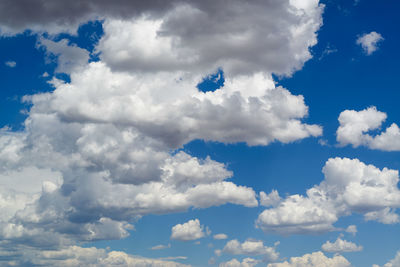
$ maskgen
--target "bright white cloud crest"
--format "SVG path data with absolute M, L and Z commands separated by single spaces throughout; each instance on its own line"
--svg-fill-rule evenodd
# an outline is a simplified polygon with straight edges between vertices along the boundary
M 200 221 L 197 219 L 193 219 L 195 220 L 190 220 L 187 222 L 183 224 L 178 224 L 173 227 L 172 228 L 171 239 L 174 239 L 184 241 L 189 241 L 199 239 L 205 236 L 205 234 L 203 230 L 204 226 L 200 225 Z

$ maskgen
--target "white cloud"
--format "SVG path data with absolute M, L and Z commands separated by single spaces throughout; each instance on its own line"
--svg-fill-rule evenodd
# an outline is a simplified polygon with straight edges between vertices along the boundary
M 378 49 L 378 44 L 385 39 L 378 33 L 374 31 L 370 32 L 370 33 L 359 36 L 356 42 L 359 45 L 361 45 L 364 51 L 367 55 L 370 55 Z
M 161 245 L 157 245 L 150 248 L 152 250 L 161 250 L 166 249 L 171 247 L 171 244 L 165 245 L 159 244 Z
M 216 234 L 212 237 L 215 239 L 220 240 L 226 239 L 229 237 L 225 234 L 221 233 L 220 234 Z
M 31 249 L 20 250 L 16 256 L 14 250 L 4 251 L 4 255 L 14 256 L 16 260 L 7 260 L 3 262 L 9 266 L 58 266 L 62 267 L 97 266 L 103 267 L 114 266 L 119 266 L 140 267 L 144 266 L 153 267 L 190 267 L 186 265 L 175 262 L 156 259 L 145 258 L 127 254 L 121 251 L 107 251 L 103 249 L 99 249 L 94 247 L 85 248 L 77 246 L 69 246 L 56 250 L 29 250 Z
M 302 67 L 303 63 L 311 57 L 308 47 L 316 44 L 316 31 L 321 25 L 321 10 L 318 1 L 295 1 L 275 2 L 271 1 L 253 2 L 245 4 L 241 1 L 234 1 L 228 6 L 216 1 L 192 4 L 177 5 L 175 8 L 168 10 L 162 18 L 151 20 L 145 17 L 130 21 L 116 20 L 109 20 L 104 23 L 105 36 L 100 42 L 99 48 L 103 52 L 101 56 L 103 60 L 114 69 L 142 71 L 149 71 L 194 70 L 203 72 L 220 67 L 230 76 L 232 74 L 257 72 L 261 71 L 269 73 L 287 74 Z M 197 25 L 204 25 L 203 29 L 199 30 Z M 229 22 L 235 17 L 235 23 Z M 205 41 L 212 38 L 213 42 Z M 279 28 L 273 26 L 280 24 Z
M 260 263 L 260 261 L 252 258 L 244 258 L 242 262 L 240 262 L 236 259 L 233 259 L 229 261 L 220 263 L 219 266 L 220 267 L 252 267 Z
M 9 67 L 12 68 L 16 67 L 16 65 L 17 65 L 15 61 L 6 61 L 4 64 Z
M 174 239 L 184 241 L 189 241 L 199 239 L 205 236 L 205 234 L 203 230 L 204 226 L 200 225 L 200 221 L 197 219 L 193 219 L 195 220 L 190 220 L 187 222 L 183 224 L 178 224 L 172 227 L 171 234 L 171 239 Z
M 275 247 L 270 247 L 264 246 L 263 242 L 264 241 L 248 239 L 242 243 L 235 239 L 227 242 L 222 251 L 222 252 L 234 255 L 265 255 L 269 260 L 274 261 L 278 259 L 279 255 L 279 253 L 275 251 Z
M 400 251 L 398 251 L 394 259 L 391 260 L 387 263 L 382 266 L 383 267 L 396 267 L 400 266 Z M 378 265 L 374 264 L 373 267 L 379 267 Z
M 277 204 L 281 201 L 281 199 L 277 190 L 272 190 L 271 193 L 267 194 L 266 193 L 262 191 L 259 193 L 260 201 L 260 205 L 267 207 L 271 206 L 275 206 Z
M 357 245 L 354 243 L 344 240 L 343 241 L 340 237 L 333 243 L 332 243 L 329 241 L 328 241 L 322 245 L 322 249 L 327 252 L 339 253 L 348 252 L 355 252 L 360 251 L 364 248 L 361 246 Z
M 368 134 L 369 131 L 379 129 L 387 117 L 386 113 L 378 111 L 375 107 L 370 107 L 360 111 L 350 110 L 346 110 L 340 113 L 339 118 L 340 127 L 337 130 L 337 141 L 342 146 L 350 144 L 354 147 L 357 147 L 362 145 L 373 149 L 377 149 L 385 151 L 400 151 L 400 128 L 394 123 L 384 131 L 378 135 L 372 136 Z
M 388 207 L 377 211 L 372 211 L 365 214 L 365 220 L 367 221 L 371 220 L 375 220 L 385 224 L 391 224 L 398 223 L 400 220 L 399 215 L 394 212 L 394 210 Z
M 321 252 L 315 252 L 311 254 L 306 254 L 300 257 L 294 257 L 290 258 L 290 261 L 286 261 L 281 263 L 272 263 L 267 265 L 267 267 L 323 267 L 351 267 L 351 264 L 347 260 L 347 259 L 340 255 L 336 255 L 332 258 L 327 257 Z
M 364 214 L 366 220 L 375 220 L 387 223 L 396 223 L 398 216 L 395 212 L 400 203 L 400 191 L 397 186 L 399 179 L 398 171 L 392 170 L 385 168 L 381 170 L 372 165 L 367 165 L 361 162 L 357 159 L 339 158 L 331 158 L 326 163 L 323 169 L 325 179 L 319 184 L 307 190 L 306 196 L 296 195 L 291 195 L 282 200 L 277 206 L 264 210 L 258 217 L 256 224 L 266 232 L 277 232 L 283 234 L 324 232 L 336 229 L 333 225 L 339 217 L 355 213 L 359 213 Z
M 345 231 L 348 233 L 353 234 L 351 235 L 355 236 L 357 232 L 357 228 L 356 225 L 349 225 L 346 229 Z
M 229 203 L 253 207 L 259 205 L 254 190 L 229 181 L 233 174 L 226 165 L 209 158 L 199 158 L 180 150 L 187 143 L 197 139 L 227 143 L 245 142 L 249 145 L 267 145 L 273 142 L 290 143 L 304 138 L 322 135 L 322 127 L 302 122 L 309 114 L 303 96 L 291 94 L 287 89 L 275 85 L 273 74 L 290 75 L 301 67 L 311 56 L 309 48 L 317 43 L 316 33 L 321 24 L 322 7 L 317 0 L 297 1 L 255 1 L 247 4 L 236 0 L 222 10 L 220 1 L 186 1 L 177 3 L 173 1 L 122 1 L 120 5 L 111 5 L 106 1 L 90 1 L 83 5 L 76 5 L 75 1 L 62 2 L 33 1 L 26 5 L 7 0 L 0 3 L 0 22 L 2 34 L 14 34 L 28 28 L 35 31 L 50 30 L 51 34 L 64 30 L 73 31 L 81 22 L 105 17 L 104 35 L 95 49 L 102 54 L 100 61 L 88 63 L 89 52 L 64 40 L 57 41 L 41 37 L 37 45 L 46 49 L 49 57 L 57 57 L 57 71 L 71 74 L 69 83 L 52 78 L 53 91 L 23 98 L 32 105 L 22 131 L 17 133 L 7 129 L 0 131 L 0 174 L 3 182 L 0 192 L 0 238 L 16 248 L 20 245 L 57 249 L 78 242 L 125 238 L 133 228 L 132 224 L 146 214 L 161 214 L 184 211 L 190 208 L 205 208 Z M 224 85 L 216 91 L 204 93 L 196 88 L 205 76 L 222 67 L 225 77 Z M 11 180 L 22 175 L 23 182 L 28 186 L 15 186 Z M 11 13 L 3 11 L 4 4 L 10 7 Z M 28 9 L 31 16 L 22 16 Z

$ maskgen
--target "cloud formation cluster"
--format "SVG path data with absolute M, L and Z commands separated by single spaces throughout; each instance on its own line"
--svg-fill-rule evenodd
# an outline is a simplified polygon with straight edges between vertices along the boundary
M 318 267 L 322 266 L 327 267 L 351 267 L 351 264 L 347 260 L 347 259 L 340 255 L 336 255 L 331 258 L 327 257 L 321 252 L 315 252 L 311 254 L 306 254 L 300 257 L 294 257 L 290 258 L 290 261 L 286 261 L 281 263 L 272 263 L 267 265 L 267 267 Z
M 252 267 L 260 263 L 260 261 L 252 258 L 244 258 L 241 262 L 236 259 L 233 259 L 229 261 L 220 263 L 219 266 L 220 267 Z
M 353 213 L 363 214 L 366 220 L 375 220 L 383 223 L 390 224 L 399 222 L 399 217 L 395 210 L 400 204 L 400 191 L 397 185 L 399 181 L 399 176 L 398 171 L 385 168 L 381 170 L 372 165 L 367 165 L 357 159 L 341 158 L 332 158 L 328 160 L 323 168 L 325 178 L 320 184 L 308 189 L 305 196 L 301 195 L 291 195 L 286 197 L 272 207 L 263 211 L 258 218 L 256 224 L 266 232 L 276 232 L 287 235 L 297 233 L 303 234 L 308 233 L 316 233 L 330 231 L 336 228 L 332 225 L 342 216 L 349 215 Z M 350 229 L 353 233 L 355 229 Z
M 186 143 L 197 139 L 227 143 L 245 142 L 249 145 L 267 145 L 273 142 L 287 143 L 322 134 L 321 126 L 302 122 L 309 114 L 303 96 L 291 94 L 287 89 L 275 85 L 271 74 L 290 75 L 312 57 L 308 49 L 317 42 L 316 31 L 320 28 L 322 8 L 317 0 L 297 1 L 233 1 L 222 10 L 222 1 L 120 1 L 111 5 L 109 1 L 34 1 L 23 4 L 19 1 L 1 1 L 0 6 L 0 25 L 3 34 L 13 34 L 28 29 L 53 33 L 72 31 L 81 23 L 93 19 L 104 18 L 104 35 L 94 50 L 100 53 L 100 61 L 88 63 L 89 52 L 63 39 L 59 41 L 42 37 L 38 41 L 38 49 L 45 49 L 47 56 L 57 58 L 57 72 L 70 75 L 70 83 L 52 78 L 53 91 L 24 97 L 24 101 L 31 104 L 24 130 L 18 133 L 5 128 L 0 131 L 0 173 L 2 180 L 0 187 L 0 247 L 17 247 L 28 244 L 31 248 L 68 249 L 77 242 L 118 239 L 128 236 L 134 222 L 147 214 L 160 214 L 183 211 L 192 207 L 205 208 L 229 203 L 253 207 L 259 205 L 254 190 L 229 181 L 233 174 L 225 165 L 210 158 L 198 158 L 181 149 Z M 204 77 L 219 70 L 225 74 L 225 83 L 217 90 L 210 92 L 199 91 L 197 87 Z M 182 238 L 178 233 L 178 226 L 172 236 Z
M 349 241 L 344 240 L 339 237 L 336 241 L 332 243 L 333 242 L 328 241 L 322 245 L 322 249 L 327 252 L 337 253 L 348 252 L 355 252 L 360 251 L 364 248 L 363 247 Z
M 181 264 L 176 262 L 163 260 L 146 258 L 130 255 L 121 251 L 109 251 L 93 247 L 85 248 L 77 246 L 70 246 L 57 250 L 32 250 L 27 248 L 19 250 L 8 249 L 2 251 L 2 257 L 14 258 L 6 264 L 1 266 L 49 266 L 72 267 L 78 267 L 82 266 L 95 267 L 97 266 L 102 267 L 116 266 L 139 267 L 189 267 L 189 265 Z

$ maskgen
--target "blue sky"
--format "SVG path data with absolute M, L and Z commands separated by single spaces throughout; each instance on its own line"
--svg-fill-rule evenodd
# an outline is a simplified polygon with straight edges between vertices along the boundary
M 89 0 L 87 5 L 57 1 L 50 5 L 44 1 L 32 1 L 32 16 L 23 16 L 29 7 L 7 0 L 0 4 L 0 85 L 1 89 L 0 150 L 0 266 L 142 266 L 258 266 L 279 267 L 302 266 L 353 266 L 400 267 L 399 225 L 400 219 L 396 211 L 400 204 L 399 176 L 400 120 L 397 66 L 399 61 L 398 2 L 361 0 L 320 1 L 316 0 L 233 2 L 228 6 L 222 1 L 172 1 L 161 4 L 156 1 L 119 1 L 113 4 Z

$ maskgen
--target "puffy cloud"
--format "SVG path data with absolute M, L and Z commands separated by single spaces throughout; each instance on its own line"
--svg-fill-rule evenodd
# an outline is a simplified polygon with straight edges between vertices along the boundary
M 378 48 L 378 44 L 385 39 L 378 33 L 374 31 L 371 32 L 367 34 L 364 34 L 358 37 L 356 43 L 362 47 L 364 51 L 367 55 L 370 55 L 375 52 Z
M 360 251 L 364 248 L 361 246 L 357 245 L 354 243 L 344 240 L 340 239 L 342 238 L 337 238 L 337 240 L 333 243 L 332 243 L 329 241 L 328 241 L 322 245 L 322 249 L 327 252 L 339 253 L 346 252 L 355 252 Z
M 209 70 L 215 67 L 223 67 L 227 73 L 247 73 L 256 71 L 273 72 L 280 74 L 289 74 L 303 66 L 304 62 L 311 58 L 309 47 L 317 43 L 316 33 L 322 24 L 322 7 L 317 0 L 292 0 L 278 1 L 274 0 L 245 2 L 238 0 L 231 1 L 229 5 L 219 1 L 210 1 L 176 0 L 166 3 L 158 1 L 133 1 L 119 0 L 111 5 L 108 1 L 87 0 L 83 3 L 43 0 L 35 0 L 25 3 L 7 0 L 0 3 L 0 26 L 3 34 L 14 34 L 27 28 L 37 31 L 47 31 L 54 33 L 65 31 L 74 32 L 79 24 L 94 19 L 106 19 L 105 28 L 106 34 L 100 45 L 102 57 L 107 63 L 116 68 L 140 70 L 181 70 L 197 68 Z M 107 32 L 114 32 L 111 37 Z M 202 25 L 201 30 L 197 25 Z
M 267 265 L 267 267 L 318 267 L 322 266 L 327 267 L 351 267 L 351 264 L 347 260 L 347 259 L 340 255 L 336 255 L 332 258 L 327 257 L 321 252 L 315 252 L 311 254 L 306 254 L 301 257 L 294 257 L 290 258 L 290 262 L 286 261 L 282 263 L 272 263 Z
M 171 234 L 171 239 L 174 239 L 184 241 L 189 241 L 199 239 L 205 236 L 205 234 L 203 230 L 204 226 L 200 225 L 200 221 L 197 219 L 193 219 L 195 220 L 190 220 L 187 222 L 183 224 L 178 224 L 172 227 Z
M 287 74 L 302 67 L 303 63 L 311 57 L 308 47 L 317 43 L 315 33 L 321 24 L 321 8 L 317 1 L 254 1 L 247 3 L 240 1 L 234 1 L 229 5 L 216 1 L 186 2 L 186 4 L 176 6 L 165 13 L 164 17 L 156 19 L 143 17 L 132 21 L 120 20 L 114 20 L 106 21 L 104 25 L 105 36 L 100 42 L 99 46 L 102 52 L 102 59 L 115 69 L 142 71 L 188 70 L 208 70 L 220 67 L 230 74 L 260 72 Z M 230 23 L 233 17 L 236 23 Z M 201 31 L 197 25 L 203 25 Z M 124 43 L 132 44 L 127 47 Z
M 378 111 L 375 107 L 371 107 L 360 111 L 350 110 L 346 110 L 340 113 L 339 120 L 340 125 L 337 131 L 337 140 L 341 146 L 351 144 L 354 148 L 363 145 L 373 149 L 377 149 L 385 151 L 400 151 L 400 128 L 394 123 L 383 132 L 381 134 L 374 136 L 367 134 L 369 131 L 378 129 L 386 119 L 386 113 Z
M 227 242 L 222 251 L 222 252 L 235 255 L 265 255 L 269 260 L 274 261 L 278 259 L 279 255 L 279 253 L 275 251 L 275 247 L 270 247 L 264 246 L 263 242 L 264 241 L 248 239 L 242 243 L 235 239 Z
M 260 205 L 267 207 L 271 206 L 275 206 L 277 204 L 281 201 L 281 199 L 277 190 L 272 190 L 271 193 L 267 194 L 266 193 L 262 191 L 259 193 L 260 201 Z
M 8 67 L 13 68 L 17 66 L 15 65 L 17 65 L 15 61 L 6 61 L 4 64 Z
M 241 262 L 240 263 L 237 259 L 233 259 L 229 261 L 220 263 L 219 266 L 220 267 L 252 267 L 258 264 L 261 261 L 251 258 L 246 258 Z
M 351 235 L 355 236 L 357 232 L 357 228 L 356 225 L 349 225 L 346 229 L 345 231 L 348 233 L 353 234 Z
M 201 159 L 180 150 L 186 143 L 197 139 L 227 143 L 245 142 L 249 145 L 267 145 L 273 142 L 289 143 L 308 137 L 322 135 L 321 126 L 303 123 L 309 112 L 302 95 L 292 95 L 287 89 L 275 85 L 272 74 L 289 75 L 301 67 L 311 56 L 309 48 L 316 43 L 316 32 L 321 24 L 322 8 L 317 0 L 297 1 L 254 1 L 247 3 L 237 0 L 222 8 L 219 1 L 134 1 L 119 0 L 119 5 L 108 1 L 31 1 L 27 3 L 6 0 L 0 3 L 0 21 L 2 32 L 12 34 L 28 28 L 35 31 L 46 30 L 55 33 L 66 30 L 72 31 L 80 22 L 104 18 L 105 33 L 95 50 L 100 53 L 100 61 L 88 63 L 89 53 L 65 40 L 39 39 L 38 46 L 46 50 L 49 58 L 56 57 L 58 66 L 55 72 L 64 72 L 70 75 L 70 82 L 53 79 L 54 91 L 23 97 L 32 105 L 22 131 L 17 133 L 6 129 L 0 130 L 0 174 L 3 182 L 0 186 L 0 237 L 3 241 L 0 246 L 20 248 L 21 244 L 60 251 L 67 246 L 80 242 L 125 238 L 133 228 L 131 224 L 145 215 L 186 211 L 190 207 L 203 208 L 231 203 L 252 207 L 259 205 L 254 190 L 228 181 L 233 174 L 225 165 L 208 157 Z M 197 87 L 204 77 L 218 69 L 226 75 L 224 85 L 212 92 L 200 92 Z M 253 243 L 246 241 L 240 249 L 244 251 Z M 266 202 L 275 196 L 264 194 L 261 198 Z M 23 183 L 16 185 L 14 179 L 20 179 Z
M 69 246 L 56 250 L 21 250 L 17 252 L 12 250 L 6 251 L 1 255 L 7 258 L 2 262 L 11 266 L 59 266 L 64 267 L 93 266 L 122 266 L 137 267 L 141 266 L 156 267 L 188 267 L 189 265 L 180 264 L 176 262 L 145 258 L 127 254 L 121 251 L 107 251 L 103 249 L 99 249 L 94 247 L 85 248 L 77 246 Z
M 225 234 L 221 233 L 220 234 L 216 234 L 212 237 L 215 239 L 220 240 L 226 239 L 229 237 Z
M 323 169 L 325 179 L 319 184 L 307 190 L 306 196 L 296 195 L 291 195 L 282 200 L 279 204 L 274 207 L 264 210 L 258 217 L 256 224 L 266 232 L 277 232 L 282 234 L 305 233 L 315 233 L 329 231 L 335 229 L 333 225 L 340 216 L 348 215 L 352 213 L 359 213 L 364 214 L 366 220 L 375 220 L 387 223 L 396 223 L 398 220 L 398 215 L 394 212 L 400 203 L 400 191 L 397 186 L 399 180 L 398 171 L 392 170 L 385 168 L 381 170 L 372 165 L 367 165 L 361 162 L 357 159 L 339 158 L 331 158 L 326 163 Z

